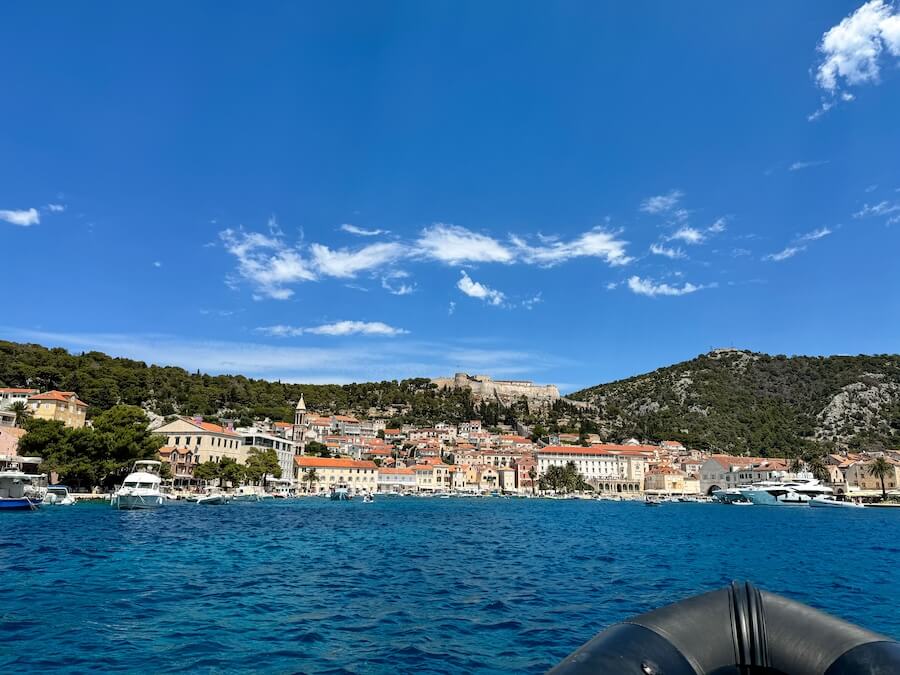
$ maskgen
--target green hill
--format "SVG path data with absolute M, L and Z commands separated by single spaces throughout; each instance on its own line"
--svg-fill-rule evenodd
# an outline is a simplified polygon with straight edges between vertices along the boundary
M 740 350 L 717 350 L 691 360 L 628 379 L 592 387 L 573 394 L 569 397 L 596 405 L 596 420 L 601 434 L 612 438 L 632 436 L 652 441 L 679 440 L 689 446 L 737 453 L 793 455 L 813 446 L 836 449 L 897 447 L 900 443 L 900 355 L 808 357 L 772 356 Z

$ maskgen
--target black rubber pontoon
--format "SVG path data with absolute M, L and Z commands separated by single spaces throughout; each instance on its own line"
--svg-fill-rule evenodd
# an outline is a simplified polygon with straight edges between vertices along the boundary
M 748 583 L 735 583 L 729 587 L 691 598 L 615 625 L 597 635 L 550 671 L 553 675 L 900 675 L 900 643 L 781 596 L 760 590 Z

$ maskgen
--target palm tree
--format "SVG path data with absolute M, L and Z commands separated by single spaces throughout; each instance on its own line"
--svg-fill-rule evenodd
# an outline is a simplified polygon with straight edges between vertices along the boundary
M 535 496 L 535 480 L 537 476 L 536 468 L 533 466 L 529 468 L 529 469 L 527 474 L 532 484 L 532 492 Z
M 831 476 L 825 463 L 821 456 L 812 456 L 807 463 L 807 468 L 814 477 L 824 482 L 828 482 L 831 480 Z
M 878 457 L 872 462 L 867 471 L 868 475 L 880 479 L 882 494 L 882 500 L 886 500 L 885 477 L 894 471 L 894 466 L 883 457 Z
M 15 413 L 14 425 L 21 427 L 25 421 L 33 416 L 33 412 L 24 401 L 15 401 L 11 407 L 11 411 Z
M 803 470 L 803 461 L 798 457 L 794 457 L 789 466 L 789 470 L 793 473 L 797 473 Z
M 308 468 L 304 474 L 304 478 L 309 484 L 308 492 L 312 492 L 312 484 L 320 479 L 319 478 L 315 469 L 316 468 Z

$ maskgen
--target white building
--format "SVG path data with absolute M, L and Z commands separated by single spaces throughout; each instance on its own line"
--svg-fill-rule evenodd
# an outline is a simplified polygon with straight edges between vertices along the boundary
M 416 491 L 417 483 L 416 471 L 411 468 L 379 468 L 377 482 L 379 492 L 390 492 L 399 493 Z
M 275 450 L 282 473 L 282 478 L 292 480 L 294 471 L 294 463 L 293 459 L 296 454 L 300 454 L 301 448 L 292 440 L 268 433 L 252 427 L 236 429 L 248 451 L 252 447 Z
M 787 460 L 779 458 L 744 457 L 724 455 L 712 455 L 700 466 L 700 494 L 709 495 L 713 492 L 720 489 L 726 489 L 761 481 L 772 480 L 785 475 L 788 468 Z
M 26 405 L 28 404 L 29 397 L 40 393 L 38 389 L 24 388 L 0 388 L 0 410 L 9 410 L 16 402 L 20 402 Z

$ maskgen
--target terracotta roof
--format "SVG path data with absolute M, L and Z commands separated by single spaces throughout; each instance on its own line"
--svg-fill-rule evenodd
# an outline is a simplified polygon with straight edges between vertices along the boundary
M 208 432 L 228 435 L 233 436 L 239 436 L 235 431 L 227 429 L 219 425 L 202 421 L 199 423 L 190 417 L 182 416 L 179 418 L 189 423 L 196 427 Z
M 538 454 L 565 454 L 588 455 L 602 456 L 603 455 L 635 455 L 644 456 L 647 451 L 639 449 L 641 446 L 599 445 L 595 445 L 590 447 L 572 446 L 550 446 L 536 449 Z
M 0 388 L 0 393 L 26 394 L 38 394 L 40 389 L 25 388 Z
M 412 475 L 415 473 L 414 469 L 406 468 L 399 468 L 389 469 L 379 468 L 378 475 Z
M 787 467 L 788 463 L 785 459 L 779 458 L 747 457 L 743 457 L 724 455 L 712 455 L 708 459 L 715 461 L 727 471 L 733 466 L 748 470 L 758 469 L 769 470 L 781 470 Z
M 29 397 L 29 400 L 51 400 L 61 402 L 71 402 L 81 406 L 87 407 L 87 404 L 79 400 L 74 392 L 64 392 L 53 390 L 40 394 L 36 394 Z
M 291 423 L 278 421 L 274 423 L 274 426 L 279 427 L 285 428 L 295 426 Z
M 325 458 L 305 455 L 294 457 L 295 464 L 300 467 L 319 468 L 358 468 L 373 469 L 378 468 L 373 461 L 361 460 L 363 461 L 341 458 Z
M 26 433 L 25 429 L 14 427 L 8 427 L 4 426 L 0 428 L 0 435 L 6 435 L 15 437 L 20 440 Z
M 191 449 L 186 447 L 182 448 L 178 448 L 170 446 L 166 446 L 159 449 L 159 455 L 170 455 L 174 451 L 181 455 L 192 453 Z

